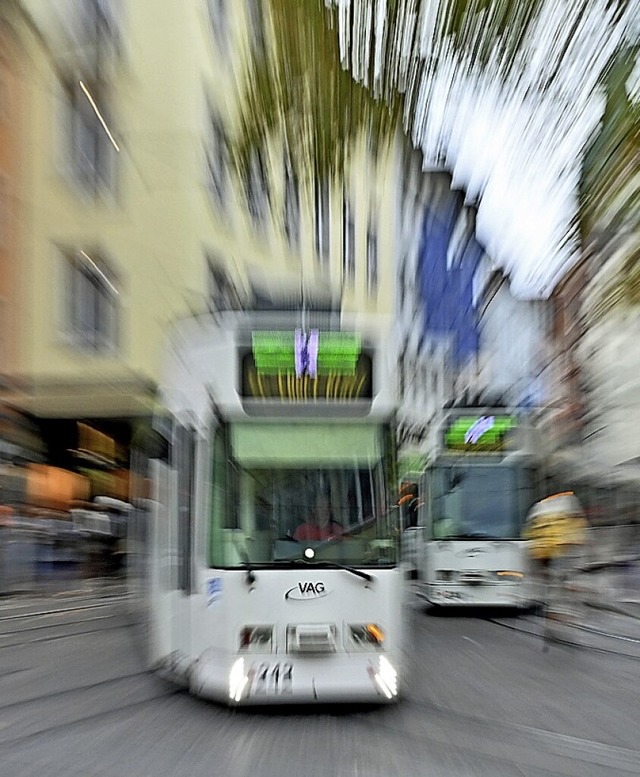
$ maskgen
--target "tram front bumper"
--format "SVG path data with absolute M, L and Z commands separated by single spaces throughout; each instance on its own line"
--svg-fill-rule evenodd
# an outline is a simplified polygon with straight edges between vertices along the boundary
M 233 705 L 309 704 L 320 703 L 392 703 L 398 700 L 398 673 L 392 662 L 385 654 L 352 656 L 341 654 L 329 656 L 309 656 L 247 655 L 223 661 L 201 659 L 193 678 L 193 691 L 199 695 Z
M 521 607 L 527 604 L 527 590 L 523 588 L 521 583 L 496 583 L 469 585 L 449 583 L 445 584 L 439 583 L 437 584 L 429 584 L 427 588 L 427 599 L 433 604 L 443 606 L 464 606 L 469 607 L 478 606 Z

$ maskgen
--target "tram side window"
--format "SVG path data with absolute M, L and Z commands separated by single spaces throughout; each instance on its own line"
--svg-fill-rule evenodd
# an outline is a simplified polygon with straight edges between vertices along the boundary
M 178 586 L 181 591 L 190 591 L 192 584 L 192 543 L 194 522 L 193 518 L 194 498 L 195 446 L 195 433 L 191 430 L 180 426 L 177 431 L 176 448 L 178 479 Z
M 220 427 L 216 430 L 213 445 L 211 510 L 210 523 L 209 556 L 210 566 L 227 566 L 229 562 L 228 554 L 229 531 L 237 528 L 237 511 L 230 496 L 232 485 L 232 474 L 229 462 L 229 454 L 227 434 L 225 427 Z

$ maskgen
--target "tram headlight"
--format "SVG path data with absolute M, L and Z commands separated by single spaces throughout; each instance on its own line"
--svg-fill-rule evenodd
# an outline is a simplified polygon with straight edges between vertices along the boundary
M 379 656 L 379 666 L 378 671 L 375 675 L 375 679 L 378 685 L 386 697 L 390 699 L 397 695 L 398 691 L 397 682 L 397 672 L 388 659 L 384 656 Z
M 349 627 L 352 640 L 359 646 L 372 646 L 381 647 L 385 639 L 385 635 L 383 629 L 375 623 L 351 625 Z
M 244 663 L 244 659 L 240 658 L 232 666 L 229 676 L 229 697 L 234 701 L 239 701 L 248 682 L 248 678 L 245 673 Z
M 524 573 L 519 571 L 505 570 L 495 572 L 497 577 L 502 579 L 521 580 L 524 578 Z

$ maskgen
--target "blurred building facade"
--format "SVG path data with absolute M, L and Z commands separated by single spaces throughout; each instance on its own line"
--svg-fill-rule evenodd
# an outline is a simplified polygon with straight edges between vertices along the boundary
M 23 236 L 20 201 L 26 152 L 22 136 L 24 125 L 24 96 L 21 74 L 23 66 L 20 45 L 12 28 L 0 19 L 0 365 L 1 380 L 5 383 L 15 366 L 19 350 L 18 307 L 20 303 L 16 290 L 19 255 L 19 242 Z
M 640 521 L 640 447 L 635 429 L 640 420 L 639 382 L 640 358 L 639 324 L 640 320 L 640 227 L 637 204 L 640 193 L 640 160 L 638 144 L 638 103 L 632 104 L 625 86 L 635 54 L 622 50 L 614 56 L 604 81 L 606 104 L 603 119 L 586 151 L 580 184 L 582 256 L 558 283 L 550 298 L 550 358 L 545 373 L 551 394 L 538 420 L 548 447 L 550 469 L 559 480 L 577 489 L 593 523 L 629 524 Z
M 548 377 L 545 373 L 550 351 L 547 341 L 549 307 L 547 301 L 518 299 L 512 293 L 509 277 L 485 256 L 478 265 L 474 279 L 474 305 L 477 311 L 479 336 L 479 363 L 477 387 L 479 391 L 500 397 L 505 405 L 529 413 L 535 413 L 547 403 L 549 395 Z
M 25 119 L 0 128 L 12 134 L 5 148 L 20 142 L 24 163 L 17 221 L 23 225 L 20 244 L 3 253 L 0 283 L 7 287 L 7 266 L 21 267 L 11 299 L 21 301 L 16 317 L 15 361 L 9 361 L 3 399 L 37 426 L 49 464 L 89 474 L 95 492 L 124 496 L 118 472 L 129 466 L 129 447 L 137 425 L 152 414 L 157 385 L 161 379 L 163 345 L 170 323 L 182 317 L 251 302 L 253 288 L 281 288 L 337 297 L 345 311 L 378 312 L 391 327 L 395 297 L 396 214 L 394 206 L 402 180 L 398 173 L 402 142 L 374 156 L 364 141 L 353 148 L 348 174 L 329 188 L 303 186 L 275 137 L 245 179 L 233 167 L 228 144 L 238 127 L 238 106 L 250 47 L 269 45 L 269 22 L 261 2 L 249 0 L 233 4 L 195 0 L 167 4 L 144 0 L 135 3 L 70 0 L 21 0 L 18 32 L 24 57 L 18 87 L 24 97 Z
M 474 297 L 474 276 L 486 254 L 475 234 L 475 208 L 465 203 L 464 192 L 455 189 L 450 175 L 442 170 L 422 171 L 418 151 L 407 156 L 404 197 L 398 202 L 401 211 L 399 244 L 397 320 L 399 350 L 398 359 L 398 379 L 400 442 L 405 469 L 418 470 L 436 450 L 447 406 L 477 389 L 479 376 L 480 334 L 477 301 Z
M 617 485 L 619 492 L 635 492 L 637 504 L 640 481 L 640 444 L 635 430 L 640 422 L 640 263 L 640 168 L 640 101 L 631 99 L 628 88 L 630 74 L 635 66 L 639 48 L 635 47 L 617 52 L 614 56 L 604 82 L 606 105 L 602 122 L 589 147 L 585 159 L 581 184 L 585 210 L 582 226 L 585 260 L 592 269 L 582 294 L 580 309 L 583 325 L 583 336 L 576 351 L 578 364 L 586 387 L 586 420 L 583 444 L 584 452 L 599 484 Z M 635 517 L 640 521 L 640 508 Z

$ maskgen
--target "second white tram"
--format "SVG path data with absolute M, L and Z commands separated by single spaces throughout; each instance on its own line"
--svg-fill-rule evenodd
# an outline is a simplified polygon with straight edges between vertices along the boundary
M 228 313 L 218 320 L 207 318 L 184 322 L 175 332 L 161 401 L 166 411 L 154 425 L 166 442 L 163 453 L 151 462 L 154 510 L 149 526 L 149 653 L 152 666 L 185 683 L 196 694 L 233 705 L 330 702 L 392 702 L 398 699 L 402 677 L 403 576 L 398 564 L 399 525 L 394 503 L 395 453 L 391 381 L 386 372 L 391 361 L 375 328 L 365 332 L 316 314 L 303 327 L 295 314 Z
M 433 606 L 492 606 L 527 607 L 533 602 L 535 592 L 527 549 L 522 533 L 528 511 L 536 500 L 539 466 L 530 445 L 524 445 L 526 428 L 522 420 L 501 409 L 461 409 L 450 413 L 443 430 L 441 450 L 423 475 L 420 486 L 424 504 L 419 528 L 411 530 L 412 540 L 417 547 L 419 595 Z

